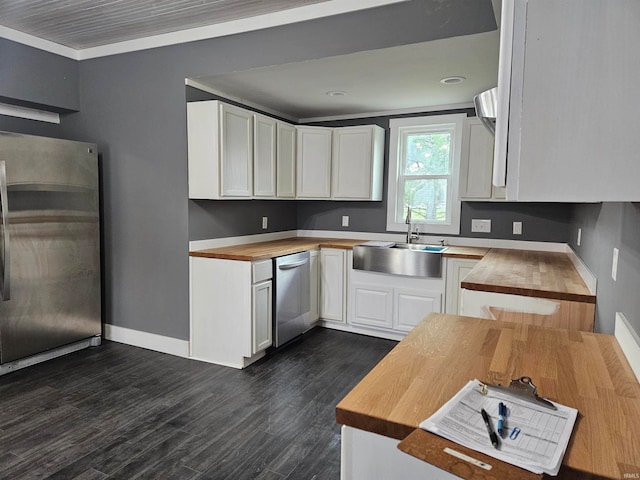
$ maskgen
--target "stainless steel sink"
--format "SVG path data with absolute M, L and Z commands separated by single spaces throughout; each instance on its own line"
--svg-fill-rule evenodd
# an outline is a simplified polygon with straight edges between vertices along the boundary
M 442 254 L 447 248 L 447 246 L 400 243 L 390 247 L 374 247 L 357 245 L 353 247 L 353 268 L 357 269 L 391 274 L 411 276 L 440 278 L 442 274 Z

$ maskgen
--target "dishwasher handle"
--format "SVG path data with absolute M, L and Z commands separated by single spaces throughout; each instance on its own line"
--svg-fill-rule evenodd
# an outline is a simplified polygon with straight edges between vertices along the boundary
M 2 255 L 0 258 L 0 268 L 2 272 L 2 277 L 0 277 L 0 301 L 8 301 L 10 298 L 10 248 L 8 208 L 7 180 L 6 173 L 6 161 L 0 161 L 0 217 L 2 220 L 0 227 L 0 236 L 2 239 Z
M 309 258 L 300 261 L 284 264 L 279 265 L 278 268 L 281 270 L 288 270 L 296 268 L 301 266 L 309 262 Z

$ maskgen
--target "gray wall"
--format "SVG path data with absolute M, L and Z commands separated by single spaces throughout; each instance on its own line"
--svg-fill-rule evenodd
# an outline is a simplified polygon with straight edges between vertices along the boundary
M 247 203 L 233 202 L 223 205 L 189 203 L 187 198 L 186 125 L 184 78 L 215 74 L 419 42 L 478 30 L 477 22 L 484 22 L 483 17 L 475 14 L 478 0 L 466 0 L 469 16 L 465 29 L 461 23 L 448 21 L 447 11 L 427 7 L 431 2 L 409 2 L 311 21 L 220 38 L 89 60 L 80 62 L 80 113 L 69 115 L 64 124 L 64 135 L 98 143 L 102 156 L 103 178 L 105 281 L 106 323 L 181 339 L 188 339 L 188 249 L 190 218 L 195 222 L 191 227 L 193 238 L 202 236 L 213 237 L 262 232 L 261 223 L 248 229 L 239 220 L 247 211 Z M 427 15 L 437 20 L 432 28 L 424 28 Z M 263 207 L 275 218 L 278 205 Z M 280 217 L 277 223 L 288 229 L 288 220 Z M 289 218 L 297 207 L 289 205 Z
M 78 65 L 77 61 L 27 46 L 8 40 L 0 38 L 0 102 L 57 112 L 76 111 L 79 105 L 78 90 Z
M 640 333 L 640 203 L 607 203 L 597 204 L 583 204 L 576 207 L 570 233 L 570 243 L 572 247 L 597 277 L 596 331 L 611 334 L 614 330 L 615 312 L 622 312 L 630 323 L 635 332 Z M 619 249 L 617 281 L 613 281 L 611 275 L 613 247 Z M 577 246 L 577 229 L 582 227 L 581 245 Z

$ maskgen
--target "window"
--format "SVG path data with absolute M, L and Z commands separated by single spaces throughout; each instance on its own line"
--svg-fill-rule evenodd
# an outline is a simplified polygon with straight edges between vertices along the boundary
M 406 231 L 405 219 L 407 214 L 407 206 L 412 206 L 412 223 L 419 227 L 420 233 L 445 234 L 459 234 L 460 226 L 460 202 L 458 198 L 458 183 L 464 114 L 457 114 L 397 119 L 390 120 L 391 139 L 390 137 L 387 219 L 387 231 Z

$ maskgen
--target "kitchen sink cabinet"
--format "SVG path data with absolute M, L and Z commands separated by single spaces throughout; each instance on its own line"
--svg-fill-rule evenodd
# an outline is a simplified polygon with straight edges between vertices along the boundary
M 494 137 L 476 116 L 465 119 L 460 172 L 460 182 L 459 193 L 461 201 L 482 201 L 505 200 L 506 191 L 504 187 L 496 187 L 492 185 L 492 179 L 494 155 Z
M 416 325 L 428 314 L 432 312 L 441 312 L 444 282 L 443 278 L 430 278 L 412 277 L 401 275 L 394 275 L 358 270 L 353 269 L 350 274 L 348 301 L 348 323 L 354 326 L 381 331 L 402 336 Z
M 640 201 L 640 162 L 636 161 L 640 147 L 640 137 L 637 133 L 637 112 L 631 105 L 638 94 L 637 79 L 640 74 L 640 29 L 637 22 L 640 17 L 640 1 L 590 1 L 587 9 L 584 0 L 510 0 L 503 2 L 498 83 L 498 107 L 495 146 L 495 159 L 499 180 L 503 181 L 506 172 L 507 200 L 558 202 Z
M 212 258 L 190 257 L 190 356 L 195 359 L 236 368 L 244 368 L 265 355 L 265 350 L 271 343 L 272 261 L 268 260 L 252 262 Z

